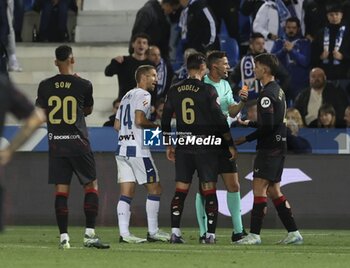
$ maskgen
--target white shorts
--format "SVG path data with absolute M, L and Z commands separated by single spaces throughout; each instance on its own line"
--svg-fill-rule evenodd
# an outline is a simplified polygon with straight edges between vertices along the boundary
M 152 157 L 132 157 L 122 156 L 116 155 L 117 169 L 117 175 L 118 183 L 131 182 L 136 182 L 141 185 L 147 183 L 154 183 L 159 182 L 159 178 L 158 171 L 153 161 Z

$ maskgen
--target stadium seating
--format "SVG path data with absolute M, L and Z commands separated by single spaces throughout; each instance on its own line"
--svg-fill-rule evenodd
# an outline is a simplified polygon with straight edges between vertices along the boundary
M 224 22 L 222 22 L 219 36 L 220 44 L 220 48 L 221 50 L 226 52 L 229 63 L 230 66 L 233 67 L 238 63 L 239 59 L 239 46 L 236 39 L 229 37 L 228 33 L 227 32 L 226 27 Z
M 92 82 L 94 89 L 94 94 L 95 102 L 93 114 L 86 119 L 89 126 L 101 126 L 107 120 L 112 108 L 112 101 L 118 96 L 118 85 L 116 77 L 105 77 L 104 70 L 106 66 L 112 58 L 118 55 L 126 55 L 128 48 L 126 44 L 109 44 L 93 45 L 89 44 L 85 45 L 72 43 L 73 53 L 76 58 L 75 71 L 82 77 L 88 79 Z M 37 88 L 40 81 L 58 73 L 57 68 L 54 64 L 54 51 L 58 44 L 22 43 L 17 43 L 17 55 L 23 68 L 23 72 L 11 72 L 10 76 L 19 87 L 33 102 L 36 98 Z M 12 118 L 8 118 L 8 124 L 19 123 Z

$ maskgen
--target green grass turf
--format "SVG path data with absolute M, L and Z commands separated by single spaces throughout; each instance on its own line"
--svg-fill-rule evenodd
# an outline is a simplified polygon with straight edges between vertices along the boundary
M 101 250 L 82 247 L 82 238 L 84 229 L 80 227 L 70 227 L 71 250 L 58 250 L 58 243 L 57 226 L 8 226 L 4 233 L 0 235 L 0 267 L 4 268 L 19 267 L 48 267 L 65 267 L 69 268 L 80 267 L 114 268 L 145 267 L 149 268 L 158 267 L 174 267 L 178 268 L 191 267 L 212 267 L 216 268 L 227 267 L 272 267 L 350 267 L 350 231 L 340 230 L 301 230 L 305 241 L 304 245 L 276 245 L 275 242 L 285 236 L 285 230 L 263 230 L 261 234 L 263 245 L 247 246 L 230 245 L 231 229 L 217 229 L 217 245 L 198 245 L 198 231 L 194 228 L 183 228 L 183 235 L 187 243 L 180 245 L 174 245 L 166 243 L 148 243 L 136 245 L 118 243 L 118 236 L 117 229 L 110 227 L 104 228 L 100 227 L 97 232 L 103 241 L 110 242 L 111 248 L 107 250 Z M 135 235 L 144 237 L 146 233 L 146 228 L 130 228 Z

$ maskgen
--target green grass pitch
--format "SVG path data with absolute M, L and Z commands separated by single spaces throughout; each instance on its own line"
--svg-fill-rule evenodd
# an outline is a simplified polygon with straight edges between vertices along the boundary
M 58 250 L 58 232 L 56 226 L 7 226 L 5 232 L 0 235 L 0 267 L 4 268 L 19 267 L 33 267 L 37 268 L 64 267 L 70 268 L 91 267 L 101 268 L 114 267 L 136 268 L 171 267 L 181 268 L 190 267 L 208 268 L 235 267 L 267 267 L 271 268 L 276 267 L 333 267 L 350 267 L 350 231 L 340 230 L 301 230 L 305 241 L 303 245 L 278 245 L 274 243 L 285 236 L 285 230 L 263 230 L 261 235 L 263 244 L 252 246 L 240 246 L 230 244 L 231 229 L 217 229 L 217 245 L 198 245 L 198 231 L 194 228 L 183 228 L 183 235 L 187 243 L 179 245 L 174 245 L 166 243 L 148 243 L 136 245 L 126 244 L 119 244 L 117 228 L 101 227 L 96 230 L 103 241 L 109 242 L 112 247 L 108 250 L 103 250 L 84 248 L 82 244 L 84 227 L 70 227 L 71 250 Z M 147 232 L 146 228 L 130 228 L 135 235 L 144 237 Z

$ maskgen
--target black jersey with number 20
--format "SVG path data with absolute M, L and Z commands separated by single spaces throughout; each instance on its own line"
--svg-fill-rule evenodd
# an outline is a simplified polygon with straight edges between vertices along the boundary
M 36 106 L 46 109 L 49 145 L 49 153 L 56 156 L 72 156 L 85 154 L 91 151 L 85 119 L 84 112 L 84 108 L 93 106 L 93 100 L 92 93 L 93 91 L 91 82 L 74 75 L 63 75 L 59 74 L 43 81 L 39 84 Z

